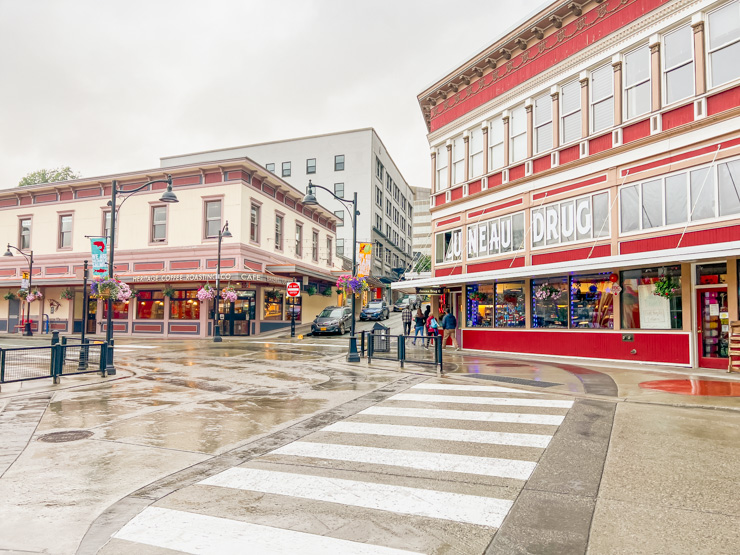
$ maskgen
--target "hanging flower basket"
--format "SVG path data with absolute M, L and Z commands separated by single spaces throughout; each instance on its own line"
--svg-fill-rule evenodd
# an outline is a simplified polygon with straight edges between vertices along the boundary
M 103 300 L 119 300 L 119 293 L 121 293 L 121 288 L 122 282 L 114 278 L 93 278 L 91 285 L 91 289 L 90 294 L 91 298 Z M 125 301 L 130 295 L 130 288 L 126 285 L 127 292 L 123 293 L 124 297 L 128 292 L 128 297 L 125 297 Z
M 11 291 L 12 292 L 9 292 L 4 295 L 4 299 L 10 301 L 15 300 L 18 298 L 16 294 Z
M 654 282 L 654 289 L 653 294 L 668 299 L 673 298 L 680 290 L 680 285 L 678 281 L 668 276 L 662 276 L 658 281 Z
M 26 300 L 27 297 L 29 292 L 27 290 L 23 289 L 22 289 L 17 292 L 17 297 L 22 300 Z
M 305 288 L 305 292 L 310 296 L 316 295 L 318 291 L 317 287 L 313 285 L 310 285 Z
M 364 277 L 360 278 L 351 276 L 350 274 L 343 274 L 337 279 L 336 287 L 346 293 L 349 292 L 356 294 L 369 290 L 369 285 Z
M 27 294 L 26 299 L 25 297 L 26 302 L 30 303 L 36 300 L 40 300 L 43 296 L 37 289 Z
M 62 292 L 60 296 L 61 299 L 68 300 L 72 300 L 74 297 L 74 290 L 71 288 L 67 288 L 62 291 Z
M 165 284 L 163 291 L 163 296 L 170 298 L 174 296 L 176 291 L 175 290 L 173 286 L 169 284 Z
M 216 290 L 208 284 L 203 285 L 197 292 L 197 298 L 202 302 L 213 300 L 216 296 Z
M 131 297 L 133 293 L 129 285 L 123 282 L 118 281 L 119 289 L 116 299 L 121 302 L 128 301 Z
M 331 297 L 332 293 L 332 289 L 329 285 L 323 292 L 322 295 L 326 297 Z
M 470 299 L 476 301 L 480 303 L 484 303 L 488 301 L 488 295 L 482 292 L 478 291 L 477 291 L 470 294 Z
M 222 299 L 227 302 L 231 303 L 237 301 L 237 295 L 236 291 L 233 286 L 227 286 L 222 289 L 221 294 Z
M 548 283 L 545 283 L 538 286 L 534 289 L 534 295 L 535 299 L 543 301 L 546 300 L 550 300 L 554 301 L 560 298 L 562 294 L 562 290 Z

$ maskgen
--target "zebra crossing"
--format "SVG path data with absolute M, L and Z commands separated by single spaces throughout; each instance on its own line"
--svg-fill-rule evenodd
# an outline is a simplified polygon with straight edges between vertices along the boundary
M 237 467 L 233 467 L 176 492 L 141 512 L 118 531 L 103 551 L 149 553 L 147 547 L 185 553 L 339 553 L 346 554 L 482 553 L 510 510 L 573 403 L 558 395 L 496 386 L 458 385 L 432 382 L 420 383 L 375 405 Z

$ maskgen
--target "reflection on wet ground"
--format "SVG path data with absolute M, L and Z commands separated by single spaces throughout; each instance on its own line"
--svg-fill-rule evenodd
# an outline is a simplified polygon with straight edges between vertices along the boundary
M 695 379 L 681 379 L 677 380 L 658 380 L 639 383 L 640 388 L 657 390 L 675 394 L 701 396 L 724 397 L 740 397 L 740 382 L 734 382 L 716 381 Z

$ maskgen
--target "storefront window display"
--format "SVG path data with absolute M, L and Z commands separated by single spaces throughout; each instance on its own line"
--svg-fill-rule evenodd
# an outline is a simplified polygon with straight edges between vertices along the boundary
M 200 303 L 197 298 L 197 290 L 177 290 L 174 295 L 170 298 L 170 319 L 189 320 L 198 320 L 200 317 Z
M 164 297 L 162 291 L 140 291 L 137 296 L 136 302 L 137 306 L 136 319 L 142 319 L 160 320 L 164 319 Z
M 613 329 L 614 325 L 613 318 L 613 294 L 620 291 L 620 287 L 617 282 L 619 277 L 615 274 L 606 273 L 580 276 L 572 276 L 571 281 L 571 293 L 570 316 L 572 328 L 602 328 Z
M 283 292 L 276 290 L 266 290 L 264 293 L 264 311 L 263 320 L 283 320 Z
M 696 269 L 697 285 L 725 284 L 727 280 L 727 263 L 716 263 L 714 264 L 708 264 L 698 265 Z
M 682 329 L 682 304 L 681 287 L 682 279 L 680 266 L 659 267 L 630 270 L 621 272 L 622 291 L 620 297 L 623 329 Z M 656 296 L 655 292 L 664 292 Z
M 526 327 L 526 321 L 524 283 L 520 282 L 515 282 L 511 283 L 496 283 L 496 298 L 495 327 Z
M 494 298 L 494 284 L 467 285 L 467 327 L 493 327 Z
M 117 320 L 128 320 L 129 308 L 129 301 L 116 301 L 112 303 L 112 319 Z M 103 305 L 103 319 L 107 318 L 107 311 L 108 301 L 102 301 Z
M 550 277 L 552 278 L 536 279 L 532 280 L 532 301 L 533 305 L 532 324 L 534 328 L 568 328 L 568 304 L 569 300 L 568 277 Z

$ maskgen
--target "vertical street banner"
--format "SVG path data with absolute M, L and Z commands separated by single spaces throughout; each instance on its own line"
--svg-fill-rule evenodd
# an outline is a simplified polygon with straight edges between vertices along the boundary
M 108 261 L 107 238 L 103 237 L 90 238 L 91 244 L 92 266 L 92 275 L 96 277 L 108 278 Z
M 364 277 L 369 276 L 371 272 L 372 252 L 372 243 L 358 243 L 357 250 L 358 248 L 357 257 L 358 264 L 357 273 L 357 277 Z

